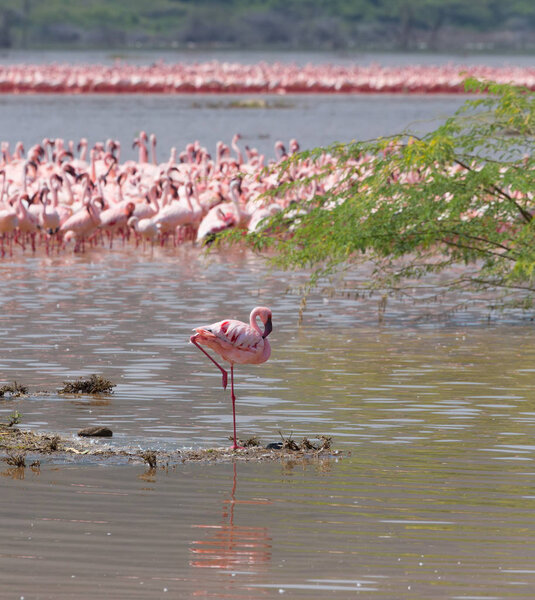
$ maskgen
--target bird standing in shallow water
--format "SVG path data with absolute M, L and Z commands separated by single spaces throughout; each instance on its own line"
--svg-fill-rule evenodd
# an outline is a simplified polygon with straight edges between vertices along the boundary
M 220 370 L 222 374 L 222 385 L 225 390 L 227 386 L 228 373 L 208 352 L 201 347 L 201 344 L 213 350 L 230 363 L 231 379 L 231 395 L 233 410 L 233 450 L 238 449 L 236 434 L 235 401 L 233 373 L 234 364 L 261 364 L 269 359 L 271 352 L 270 344 L 266 338 L 272 330 L 272 313 L 270 309 L 265 307 L 256 307 L 251 311 L 249 324 L 236 320 L 225 320 L 209 325 L 195 328 L 196 335 L 191 336 L 190 341 L 210 359 Z M 259 317 L 264 326 L 264 331 L 261 330 L 257 322 Z

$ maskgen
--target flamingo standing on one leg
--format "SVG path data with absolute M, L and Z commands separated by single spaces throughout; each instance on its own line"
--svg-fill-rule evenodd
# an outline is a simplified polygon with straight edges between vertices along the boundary
M 190 341 L 202 351 L 222 372 L 222 385 L 225 390 L 227 386 L 228 374 L 226 370 L 205 351 L 199 344 L 207 346 L 216 352 L 231 365 L 231 395 L 233 411 L 233 450 L 239 448 L 237 443 L 236 430 L 235 403 L 233 369 L 235 363 L 244 364 L 257 364 L 265 362 L 269 359 L 271 352 L 270 344 L 266 338 L 272 330 L 272 313 L 270 309 L 265 307 L 256 307 L 251 311 L 249 324 L 236 320 L 225 320 L 209 325 L 195 328 L 196 335 L 191 336 Z M 258 316 L 264 325 L 264 331 L 262 332 L 256 321 Z

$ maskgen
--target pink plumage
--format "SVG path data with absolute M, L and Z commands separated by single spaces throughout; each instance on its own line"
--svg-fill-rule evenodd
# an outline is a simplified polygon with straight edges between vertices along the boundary
M 257 307 L 251 312 L 249 324 L 236 320 L 227 319 L 208 325 L 195 328 L 195 335 L 191 336 L 190 341 L 200 349 L 222 372 L 222 385 L 226 390 L 228 375 L 227 371 L 203 349 L 201 345 L 208 347 L 218 354 L 231 365 L 231 396 L 233 407 L 234 441 L 232 449 L 238 448 L 236 436 L 235 401 L 233 375 L 233 368 L 235 363 L 244 364 L 257 364 L 265 362 L 269 359 L 271 352 L 270 344 L 266 338 L 272 330 L 272 314 L 270 309 L 265 307 Z M 264 331 L 261 330 L 257 323 L 259 317 L 264 325 Z

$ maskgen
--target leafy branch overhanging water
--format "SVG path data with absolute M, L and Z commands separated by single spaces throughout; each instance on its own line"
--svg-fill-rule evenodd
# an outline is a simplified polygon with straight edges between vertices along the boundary
M 278 186 L 268 194 L 286 200 L 287 208 L 262 223 L 262 227 L 244 238 L 257 251 L 269 254 L 274 265 L 288 269 L 311 269 L 310 287 L 316 285 L 321 278 L 343 271 L 348 265 L 363 262 L 373 265 L 369 287 L 393 290 L 405 281 L 444 271 L 455 264 L 471 265 L 471 269 L 448 283 L 479 290 L 499 289 L 535 292 L 535 232 L 534 215 L 535 167 L 532 154 L 535 131 L 535 94 L 524 88 L 466 79 L 466 92 L 479 94 L 470 99 L 441 126 L 421 138 L 407 133 L 366 141 L 354 141 L 294 154 L 277 167 Z M 242 234 L 235 232 L 228 236 L 235 241 L 244 239 Z

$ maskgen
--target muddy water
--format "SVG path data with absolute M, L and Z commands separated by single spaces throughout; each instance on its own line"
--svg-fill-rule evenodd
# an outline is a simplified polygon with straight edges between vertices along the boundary
M 535 348 L 532 322 L 513 314 L 487 322 L 487 311 L 449 312 L 460 298 L 430 308 L 449 314 L 444 320 L 415 321 L 422 307 L 391 302 L 378 323 L 377 299 L 311 297 L 302 326 L 297 326 L 298 296 L 286 293 L 287 286 L 300 284 L 303 278 L 266 270 L 262 260 L 246 252 L 208 258 L 191 249 L 124 250 L 119 247 L 72 256 L 15 256 L 0 263 L 1 292 L 0 301 L 1 383 L 16 379 L 30 386 L 29 398 L 0 400 L 0 418 L 19 410 L 26 428 L 72 435 L 85 424 L 104 424 L 114 429 L 114 446 L 148 448 L 205 447 L 226 444 L 232 422 L 228 396 L 220 388 L 219 372 L 187 342 L 191 327 L 227 316 L 245 318 L 252 305 L 267 304 L 274 311 L 273 354 L 268 364 L 237 368 L 238 430 L 242 436 L 258 435 L 264 442 L 278 440 L 280 430 L 295 437 L 329 434 L 346 457 L 319 463 L 182 465 L 170 470 L 146 471 L 143 467 L 43 462 L 39 471 L 1 467 L 0 598 L 184 598 L 320 598 L 331 597 L 487 599 L 532 598 L 535 587 L 535 446 L 532 438 L 535 415 L 533 388 Z M 60 396 L 55 391 L 66 379 L 98 372 L 117 383 L 114 393 L 96 398 Z

